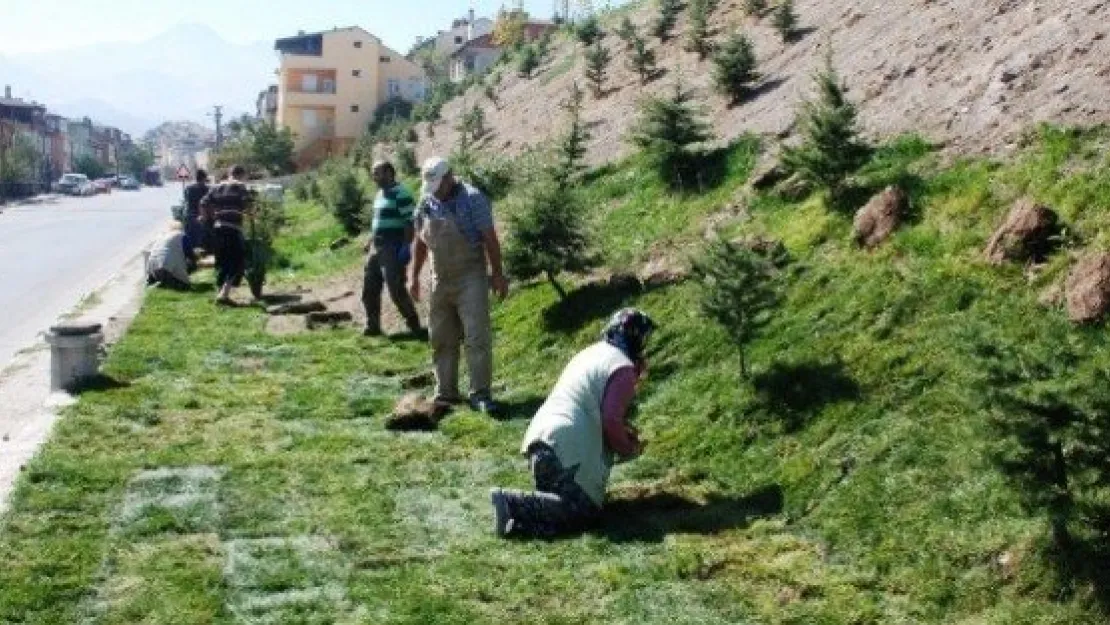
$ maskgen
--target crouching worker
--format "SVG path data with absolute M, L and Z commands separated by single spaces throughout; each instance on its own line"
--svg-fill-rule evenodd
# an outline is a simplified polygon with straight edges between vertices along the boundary
M 191 243 L 183 233 L 181 223 L 174 221 L 169 232 L 159 237 L 150 247 L 146 270 L 148 285 L 156 286 L 178 290 L 191 290 L 190 272 L 195 269 L 196 263 Z
M 639 377 L 646 368 L 643 349 L 655 326 L 646 313 L 633 309 L 624 309 L 614 314 L 606 327 L 601 341 L 577 354 L 564 369 L 553 390 L 534 417 L 525 435 L 521 450 L 529 459 L 537 492 L 525 492 L 496 488 L 491 491 L 497 535 L 546 538 L 584 530 L 599 520 L 611 467 L 614 461 L 631 460 L 644 450 L 637 431 L 628 421 Z

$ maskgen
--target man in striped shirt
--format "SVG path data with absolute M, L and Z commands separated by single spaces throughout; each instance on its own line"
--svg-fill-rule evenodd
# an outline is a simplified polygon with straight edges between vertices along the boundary
M 418 337 L 423 335 L 415 307 L 406 287 L 405 267 L 410 254 L 409 247 L 414 237 L 413 218 L 415 202 L 411 193 L 401 184 L 396 181 L 396 172 L 391 162 L 379 161 L 372 167 L 372 176 L 379 189 L 374 201 L 374 210 L 369 255 L 365 269 L 362 300 L 367 314 L 367 319 L 364 334 L 368 336 L 378 336 L 382 334 L 380 320 L 382 287 L 387 287 L 392 300 L 411 332 Z

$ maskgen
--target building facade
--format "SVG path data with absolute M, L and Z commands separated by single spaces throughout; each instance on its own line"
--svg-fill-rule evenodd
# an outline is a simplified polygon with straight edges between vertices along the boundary
M 260 92 L 256 104 L 256 118 L 261 121 L 267 122 L 272 124 L 276 123 L 278 108 L 278 85 L 270 85 L 268 88 Z
M 275 45 L 281 59 L 278 74 L 276 124 L 291 129 L 295 138 L 296 160 L 299 168 L 310 167 L 331 156 L 344 154 L 366 130 L 377 108 L 392 97 L 414 102 L 423 99 L 426 89 L 425 75 L 420 67 L 384 45 L 380 40 L 362 28 L 350 27 L 320 33 L 304 34 L 278 40 Z
M 449 79 L 454 82 L 462 82 L 470 75 L 483 72 L 495 63 L 503 53 L 501 47 L 493 43 L 492 34 L 485 34 L 468 42 L 450 56 L 449 71 Z

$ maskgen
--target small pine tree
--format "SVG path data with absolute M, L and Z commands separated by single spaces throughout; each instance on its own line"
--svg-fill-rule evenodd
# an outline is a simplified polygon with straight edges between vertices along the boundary
M 572 84 L 568 100 L 562 105 L 569 118 L 569 127 L 566 133 L 557 143 L 557 150 L 558 160 L 554 169 L 553 178 L 557 185 L 561 187 L 568 187 L 571 180 L 582 168 L 582 160 L 585 156 L 590 135 L 588 130 L 582 122 L 581 113 L 584 96 L 583 91 L 576 82 Z
M 720 48 L 714 57 L 713 78 L 716 89 L 721 93 L 729 97 L 732 104 L 741 101 L 748 91 L 754 81 L 758 80 L 759 76 L 755 70 L 756 64 L 756 59 L 752 42 L 746 35 L 737 33 L 731 36 Z
M 477 103 L 465 113 L 461 117 L 457 130 L 461 136 L 465 136 L 468 142 L 472 142 L 478 140 L 486 134 L 485 119 L 485 115 L 483 110 Z
M 767 8 L 767 0 L 745 0 L 744 7 L 745 12 L 750 16 L 755 17 L 761 17 Z
M 745 346 L 768 320 L 768 310 L 778 302 L 778 290 L 775 283 L 776 267 L 770 251 L 759 247 L 733 243 L 719 239 L 710 243 L 702 258 L 696 260 L 693 266 L 694 274 L 701 284 L 701 307 L 704 314 L 718 323 L 727 333 L 739 350 L 741 376 L 748 378 Z
M 495 86 L 490 83 L 486 83 L 483 87 L 483 94 L 495 107 L 499 107 L 500 105 L 496 91 Z
M 581 201 L 573 188 L 558 185 L 554 180 L 545 177 L 520 193 L 521 206 L 509 218 L 509 237 L 505 252 L 506 267 L 510 275 L 517 279 L 528 280 L 543 274 L 562 300 L 566 300 L 567 294 L 556 278 L 561 272 L 583 273 L 598 265 L 597 257 L 590 252 L 589 237 L 585 224 Z
M 420 173 L 420 169 L 414 148 L 406 142 L 402 141 L 396 143 L 394 150 L 397 168 L 399 173 L 406 176 L 414 176 Z
M 586 62 L 585 76 L 591 85 L 595 98 L 601 98 L 604 92 L 604 84 L 608 65 L 611 60 L 611 53 L 598 39 L 586 52 L 585 58 Z
M 640 77 L 641 84 L 646 84 L 655 77 L 658 72 L 656 65 L 655 52 L 647 47 L 647 43 L 644 38 L 637 36 L 633 41 L 631 54 L 629 58 L 629 65 Z
M 623 41 L 627 50 L 632 51 L 634 42 L 638 37 L 638 32 L 635 26 L 629 17 L 625 16 L 622 20 L 616 32 L 617 36 Z
M 773 16 L 773 25 L 775 29 L 780 35 L 784 42 L 790 42 L 794 37 L 798 22 L 798 18 L 794 8 L 793 0 L 782 0 L 775 10 Z
M 641 149 L 642 153 L 653 161 L 657 172 L 663 180 L 676 182 L 681 186 L 690 164 L 692 145 L 705 142 L 712 138 L 708 124 L 703 117 L 703 113 L 691 104 L 692 95 L 677 83 L 670 97 L 650 97 L 641 104 L 639 118 L 630 137 L 630 141 Z
M 575 26 L 575 36 L 577 40 L 586 46 L 591 46 L 596 42 L 601 39 L 604 34 L 599 21 L 596 15 L 589 15 Z
M 788 169 L 801 175 L 806 181 L 829 191 L 834 200 L 840 197 L 849 176 L 860 168 L 870 156 L 870 147 L 861 139 L 857 124 L 857 110 L 854 104 L 847 99 L 832 61 L 831 49 L 826 56 L 825 67 L 814 76 L 820 94 L 816 100 L 803 103 L 796 122 L 802 136 L 802 143 L 796 147 L 786 148 L 783 153 L 783 163 Z
M 660 0 L 659 7 L 659 15 L 652 27 L 652 34 L 657 37 L 662 41 L 666 41 L 670 39 L 678 17 L 682 7 L 681 0 Z
M 371 198 L 366 182 L 361 175 L 362 170 L 349 166 L 341 166 L 322 180 L 320 189 L 323 201 L 343 227 L 346 233 L 351 236 L 357 236 L 366 225 L 367 207 Z
M 541 61 L 540 56 L 536 47 L 532 45 L 526 45 L 521 48 L 517 63 L 517 67 L 519 75 L 524 78 L 531 78 L 532 74 L 539 66 Z
M 712 45 L 709 35 L 708 19 L 710 11 L 709 0 L 692 0 L 687 34 L 688 42 L 687 50 L 697 53 L 699 60 L 703 60 L 711 53 Z

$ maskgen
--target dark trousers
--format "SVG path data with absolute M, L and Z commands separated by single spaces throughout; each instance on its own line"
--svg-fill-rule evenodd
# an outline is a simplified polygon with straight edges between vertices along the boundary
M 536 442 L 529 450 L 530 464 L 536 488 L 536 492 L 528 492 L 504 490 L 510 516 L 514 523 L 513 533 L 524 536 L 543 538 L 549 538 L 574 532 L 581 532 L 596 524 L 601 519 L 601 508 L 591 500 L 574 480 L 577 467 L 564 468 L 551 446 Z
M 158 269 L 148 275 L 147 280 L 147 284 L 153 286 L 157 286 L 174 290 L 185 291 L 191 290 L 190 285 L 180 280 L 170 272 L 163 269 Z
M 409 329 L 414 331 L 420 328 L 419 318 L 412 300 L 406 288 L 405 265 L 400 261 L 399 254 L 401 242 L 376 241 L 365 265 L 362 300 L 367 316 L 367 328 L 380 331 L 381 297 L 383 286 L 388 288 L 390 297 L 398 311 L 405 320 Z
M 218 226 L 212 230 L 212 240 L 217 276 L 217 288 L 229 283 L 234 287 L 239 287 L 245 271 L 246 259 L 246 244 L 242 232 L 238 229 L 225 226 Z

